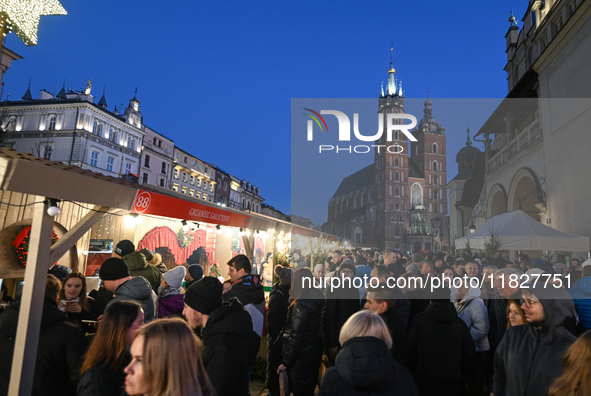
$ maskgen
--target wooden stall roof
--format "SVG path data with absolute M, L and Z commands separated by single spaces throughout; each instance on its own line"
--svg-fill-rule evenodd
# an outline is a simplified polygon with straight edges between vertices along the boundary
M 292 224 L 288 222 L 260 214 L 240 211 L 218 205 L 169 190 L 153 186 L 141 185 L 74 166 L 37 157 L 31 154 L 18 152 L 10 148 L 0 148 L 0 186 L 2 190 L 18 192 L 83 203 L 105 206 L 115 209 L 132 210 L 139 191 L 145 191 L 159 196 L 169 200 L 170 204 L 191 204 L 197 207 L 207 207 L 214 211 L 222 211 L 235 216 L 245 216 L 250 218 L 245 228 L 264 231 L 271 229 L 278 231 L 291 232 Z M 340 240 L 340 238 L 310 229 L 298 226 L 298 234 L 333 240 Z M 149 213 L 155 216 L 169 217 L 169 211 L 157 212 Z M 213 220 L 208 222 L 212 224 L 224 224 Z M 192 220 L 187 215 L 186 220 Z

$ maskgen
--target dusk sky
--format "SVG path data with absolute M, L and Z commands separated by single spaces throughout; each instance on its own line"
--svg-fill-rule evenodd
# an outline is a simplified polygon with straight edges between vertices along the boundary
M 11 32 L 4 45 L 25 58 L 14 62 L 4 77 L 3 99 L 20 100 L 30 79 L 33 97 L 37 99 L 40 88 L 57 94 L 65 78 L 67 89 L 80 90 L 92 79 L 92 92 L 97 103 L 105 87 L 109 111 L 127 105 L 136 88 L 145 124 L 173 140 L 176 145 L 198 157 L 258 186 L 266 202 L 287 214 L 291 213 L 291 146 L 291 98 L 377 98 L 381 82 L 386 80 L 390 59 L 390 45 L 394 42 L 394 66 L 408 98 L 425 98 L 429 88 L 431 98 L 502 98 L 507 94 L 505 40 L 511 10 L 521 20 L 528 1 L 502 0 L 485 3 L 470 1 L 442 2 L 438 1 L 408 2 L 385 1 L 213 2 L 180 1 L 168 2 L 146 0 L 141 2 L 60 0 L 68 16 L 41 16 L 38 46 L 28 48 Z M 455 155 L 465 142 L 465 129 L 470 120 L 447 120 L 444 114 L 438 113 L 434 99 L 434 116 L 448 128 L 448 181 L 456 174 Z M 475 133 L 479 126 L 472 121 L 470 127 Z M 331 195 L 320 198 L 324 206 Z

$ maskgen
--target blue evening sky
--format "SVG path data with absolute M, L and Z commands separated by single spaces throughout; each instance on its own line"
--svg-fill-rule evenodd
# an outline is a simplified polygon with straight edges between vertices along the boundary
M 527 1 L 501 0 L 486 3 L 471 1 L 442 2 L 438 1 L 290 1 L 133 1 L 96 1 L 60 0 L 69 15 L 41 17 L 38 46 L 27 47 L 12 33 L 6 38 L 6 46 L 22 56 L 4 76 L 5 85 L 2 99 L 21 99 L 30 78 L 34 99 L 41 88 L 57 93 L 66 78 L 66 89 L 84 89 L 89 79 L 93 80 L 93 94 L 97 103 L 105 86 L 109 109 L 127 105 L 136 87 L 145 124 L 172 139 L 181 148 L 259 186 L 266 201 L 287 214 L 291 213 L 290 122 L 292 98 L 377 98 L 382 80 L 386 81 L 390 58 L 390 43 L 394 42 L 394 66 L 408 98 L 424 98 L 429 87 L 432 98 L 502 98 L 507 94 L 505 40 L 511 9 L 520 20 L 527 6 Z M 455 175 L 454 156 L 465 142 L 465 126 L 471 121 L 447 120 L 437 109 L 434 100 L 434 116 L 447 127 L 449 180 Z M 308 214 L 317 224 L 323 220 L 314 214 Z M 325 213 L 328 195 L 321 200 Z M 450 129 L 456 123 L 463 126 Z

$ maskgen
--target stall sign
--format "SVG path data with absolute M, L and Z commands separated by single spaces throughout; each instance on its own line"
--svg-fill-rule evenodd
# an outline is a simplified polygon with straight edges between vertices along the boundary
M 307 237 L 313 237 L 315 232 L 316 231 L 300 227 L 294 226 L 292 226 L 292 231 L 291 229 L 292 234 L 297 235 L 299 235 Z
M 143 190 L 138 190 L 131 209 L 132 212 L 145 215 L 152 215 L 203 222 L 228 226 L 247 228 L 252 217 L 240 213 L 236 213 L 181 199 Z

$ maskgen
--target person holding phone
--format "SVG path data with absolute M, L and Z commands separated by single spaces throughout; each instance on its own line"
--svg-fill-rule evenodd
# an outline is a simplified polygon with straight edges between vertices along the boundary
M 93 333 L 97 331 L 94 325 L 98 316 L 94 308 L 94 299 L 86 295 L 86 280 L 83 274 L 77 272 L 73 272 L 65 277 L 59 296 L 58 308 L 67 315 L 69 319 L 79 325 L 85 333 Z

